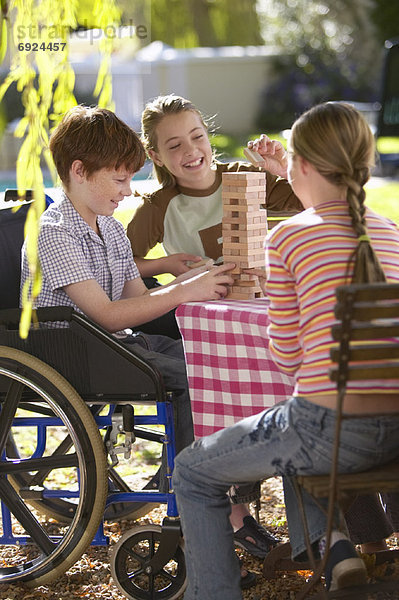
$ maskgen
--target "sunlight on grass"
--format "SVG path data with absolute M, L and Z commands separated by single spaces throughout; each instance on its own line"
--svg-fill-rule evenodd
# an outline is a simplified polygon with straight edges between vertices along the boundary
M 131 207 L 133 208 L 123 209 L 123 208 L 115 210 L 114 215 L 115 218 L 122 223 L 125 229 L 126 229 L 134 214 L 135 210 L 135 208 Z
M 399 224 L 399 182 L 391 182 L 384 185 L 373 187 L 369 184 L 366 188 L 366 204 L 374 211 L 389 218 L 394 222 Z
M 377 148 L 378 152 L 383 153 L 399 153 L 399 137 L 380 137 L 377 141 Z

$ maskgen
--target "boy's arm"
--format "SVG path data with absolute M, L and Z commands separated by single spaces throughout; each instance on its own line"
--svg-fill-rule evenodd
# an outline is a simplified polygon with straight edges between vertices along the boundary
M 139 270 L 142 277 L 150 277 L 166 273 L 170 273 L 176 277 L 181 274 L 188 272 L 190 268 L 187 263 L 195 263 L 202 260 L 202 257 L 196 255 L 181 253 L 177 253 L 172 255 L 162 257 L 155 259 L 135 258 L 135 262 Z
M 128 281 L 127 292 L 133 295 L 116 301 L 111 301 L 99 284 L 93 279 L 71 284 L 64 287 L 65 291 L 71 299 L 80 309 L 87 316 L 110 332 L 115 332 L 130 327 L 134 327 L 158 317 L 175 307 L 178 297 L 172 294 L 153 299 L 149 297 L 148 291 L 141 278 Z
M 231 262 L 197 275 L 180 283 L 172 284 L 148 290 L 140 277 L 126 282 L 122 299 L 112 302 L 98 283 L 93 279 L 67 285 L 64 290 L 75 304 L 90 318 L 109 331 L 114 332 L 130 327 L 134 327 L 154 319 L 177 307 L 179 304 L 192 301 L 203 301 L 222 298 L 226 295 L 228 286 L 233 284 L 233 278 L 227 273 L 235 266 Z

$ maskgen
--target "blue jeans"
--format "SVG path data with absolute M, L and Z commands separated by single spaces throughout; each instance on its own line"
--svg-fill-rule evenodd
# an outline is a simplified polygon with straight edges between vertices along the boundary
M 294 397 L 259 414 L 245 419 L 228 428 L 196 441 L 177 456 L 173 478 L 173 484 L 182 521 L 189 583 L 184 600 L 238 600 L 242 598 L 240 587 L 240 570 L 234 552 L 232 528 L 229 521 L 231 506 L 226 492 L 233 483 L 243 484 L 277 475 L 290 477 L 299 474 L 327 474 L 330 470 L 332 446 L 334 436 L 335 412 L 311 403 L 303 398 Z M 344 421 L 342 428 L 340 460 L 339 469 L 344 472 L 360 471 L 388 461 L 399 455 L 399 418 L 389 415 L 381 418 L 370 417 Z M 305 550 L 301 520 L 298 516 L 296 502 L 287 487 L 286 508 L 291 542 L 294 557 Z M 325 531 L 325 516 L 307 494 L 304 499 L 312 541 L 319 539 Z

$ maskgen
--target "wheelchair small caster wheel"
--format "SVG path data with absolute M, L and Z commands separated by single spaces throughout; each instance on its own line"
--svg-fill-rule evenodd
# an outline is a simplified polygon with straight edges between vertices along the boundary
M 146 525 L 136 527 L 126 532 L 112 549 L 110 558 L 111 574 L 116 585 L 125 596 L 132 600 L 176 600 L 184 592 L 187 583 L 183 545 L 180 541 L 175 553 L 162 568 L 155 572 L 148 563 L 155 556 L 161 540 L 162 532 L 161 526 L 153 525 Z

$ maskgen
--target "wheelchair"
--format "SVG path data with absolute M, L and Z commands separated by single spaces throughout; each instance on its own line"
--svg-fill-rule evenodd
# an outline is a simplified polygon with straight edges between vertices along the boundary
M 175 452 L 173 398 L 179 390 L 166 390 L 160 372 L 87 317 L 67 307 L 38 308 L 33 315 L 34 325 L 25 341 L 18 334 L 20 315 L 18 307 L 20 268 L 20 251 L 23 241 L 23 228 L 29 204 L 24 204 L 15 212 L 12 207 L 0 210 L 0 371 L 0 494 L 1 516 L 0 545 L 13 547 L 12 557 L 0 561 L 0 583 L 23 583 L 31 587 L 47 584 L 61 575 L 80 558 L 89 545 L 108 545 L 109 541 L 104 532 L 104 521 L 141 517 L 158 504 L 166 504 L 166 515 L 161 526 L 149 524 L 127 531 L 113 547 L 111 558 L 111 574 L 119 590 L 132 600 L 173 600 L 182 594 L 186 586 L 186 572 L 180 522 L 171 483 Z M 166 492 L 158 490 L 159 471 L 140 489 L 133 488 L 118 470 L 118 454 L 128 458 L 137 440 L 155 442 L 162 451 L 168 484 Z M 53 326 L 60 320 L 66 327 Z

